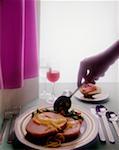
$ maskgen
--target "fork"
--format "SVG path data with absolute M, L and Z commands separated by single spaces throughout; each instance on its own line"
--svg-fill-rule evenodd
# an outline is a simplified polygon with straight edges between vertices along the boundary
M 18 115 L 19 115 L 20 109 L 21 107 L 20 106 L 18 107 L 13 108 L 12 113 L 13 111 L 11 120 L 10 124 L 8 136 L 8 141 L 7 139 L 8 144 L 12 144 L 12 143 L 14 140 L 15 135 L 14 132 L 14 127 L 15 121 Z
M 0 144 L 2 144 L 4 140 L 5 134 L 5 132 L 7 128 L 8 121 L 11 117 L 12 113 L 12 111 L 8 110 L 4 112 L 4 115 L 1 127 L 0 134 Z

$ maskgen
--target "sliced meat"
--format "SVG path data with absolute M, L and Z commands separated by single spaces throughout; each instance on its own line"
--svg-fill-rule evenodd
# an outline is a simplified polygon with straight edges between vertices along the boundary
M 40 138 L 49 136 L 57 133 L 58 132 L 60 131 L 58 130 L 63 130 L 65 128 L 67 121 L 66 117 L 65 117 L 60 114 L 59 114 L 52 112 L 45 112 L 38 114 L 38 115 L 35 119 L 33 118 L 30 120 L 26 127 L 26 129 L 27 133 L 33 136 L 34 137 Z
M 90 83 L 86 83 L 88 84 L 83 84 L 80 88 L 80 92 L 85 96 L 83 97 L 90 98 L 92 97 L 90 96 L 101 93 L 101 91 L 100 87 L 97 86 L 97 85 Z
M 63 129 L 63 133 L 62 133 L 65 138 L 65 142 L 68 141 L 70 141 L 77 138 L 80 134 L 80 130 L 81 124 L 79 120 L 75 120 L 72 118 L 66 118 L 68 119 L 67 124 L 64 130 Z
M 71 141 L 77 138 L 80 134 L 81 120 L 76 120 L 70 117 L 64 117 L 63 115 L 52 112 L 45 112 L 38 114 L 38 116 L 33 117 L 29 122 L 26 127 L 27 135 L 25 137 L 27 140 L 33 143 L 42 145 L 46 145 L 47 141 L 49 141 L 50 138 L 54 140 L 58 138 L 56 137 L 60 137 L 58 139 L 62 141 L 60 142 L 66 142 Z M 48 125 L 47 123 L 48 121 Z

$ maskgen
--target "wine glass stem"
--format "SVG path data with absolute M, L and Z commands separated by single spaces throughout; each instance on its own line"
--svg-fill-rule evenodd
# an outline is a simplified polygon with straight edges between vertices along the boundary
M 52 96 L 55 97 L 55 82 L 53 82 L 52 89 Z

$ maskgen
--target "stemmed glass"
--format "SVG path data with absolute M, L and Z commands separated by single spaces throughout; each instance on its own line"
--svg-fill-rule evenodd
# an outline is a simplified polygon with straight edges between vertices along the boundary
M 39 76 L 40 86 L 40 98 L 44 100 L 47 98 L 47 84 L 46 73 L 48 69 L 49 68 L 47 63 L 46 58 L 41 58 L 40 61 L 40 73 L 39 71 L 40 77 Z
M 46 76 L 45 76 L 48 68 L 45 66 L 42 67 L 41 65 L 40 70 L 40 85 L 41 83 L 42 85 L 42 89 L 39 90 L 41 91 L 40 94 L 40 98 L 42 99 L 46 99 L 47 98 L 47 94 L 46 83 Z M 41 86 L 39 87 L 41 88 Z M 42 83 L 43 83 L 44 84 L 42 84 Z
M 51 94 L 50 92 L 48 99 L 47 97 L 47 102 L 51 104 L 53 104 L 56 98 L 55 91 L 55 83 L 59 80 L 60 76 L 60 71 L 58 69 L 56 64 L 52 64 L 52 66 L 51 64 L 46 74 L 48 81 L 49 81 L 52 83 L 52 87 Z

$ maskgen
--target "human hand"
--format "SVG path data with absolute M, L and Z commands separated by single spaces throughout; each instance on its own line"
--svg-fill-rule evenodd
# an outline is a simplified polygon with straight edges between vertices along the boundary
M 91 57 L 85 59 L 80 62 L 80 65 L 78 75 L 78 79 L 77 84 L 79 88 L 80 86 L 82 83 L 82 82 L 87 83 L 96 83 L 94 82 L 100 78 L 98 77 L 104 76 L 104 75 L 106 71 L 109 67 L 110 66 L 110 62 L 106 55 L 105 54 L 102 54 L 98 55 Z M 84 81 L 81 80 L 85 79 L 84 80 Z
M 84 82 L 87 83 L 94 83 L 96 82 L 94 81 L 99 79 L 99 77 L 104 76 L 105 71 L 106 72 L 110 65 L 114 63 L 117 58 L 118 60 L 119 56 L 119 40 L 117 40 L 113 45 L 103 52 L 98 55 L 91 57 L 85 59 L 81 61 L 79 70 L 78 75 L 78 79 L 77 84 L 79 88 L 82 83 L 82 79 L 84 79 Z

